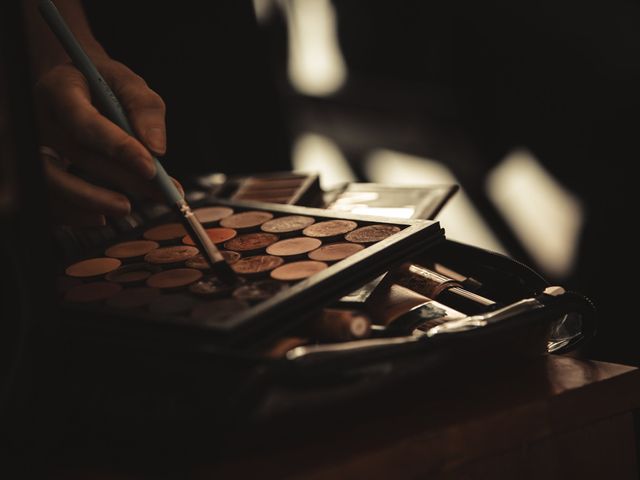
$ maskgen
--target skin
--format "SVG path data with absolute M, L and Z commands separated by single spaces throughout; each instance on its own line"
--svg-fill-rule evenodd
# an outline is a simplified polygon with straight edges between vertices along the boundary
M 105 216 L 125 216 L 131 211 L 130 199 L 121 192 L 161 199 L 150 179 L 156 174 L 151 152 L 160 157 L 166 150 L 165 105 L 161 97 L 148 86 L 144 80 L 124 65 L 109 57 L 98 41 L 94 38 L 79 0 L 57 0 L 56 5 L 78 39 L 122 104 L 140 141 L 130 136 L 100 113 L 92 104 L 88 86 L 82 74 L 73 66 L 68 57 L 38 13 L 36 0 L 25 0 L 25 18 L 29 39 L 32 69 L 35 81 L 34 94 L 41 144 L 52 148 L 62 157 L 62 161 L 43 154 L 44 169 L 54 214 L 59 222 L 68 224 L 101 225 L 105 223 Z M 113 189 L 100 186 L 70 173 L 65 169 L 70 165 L 76 166 L 97 182 L 110 185 Z

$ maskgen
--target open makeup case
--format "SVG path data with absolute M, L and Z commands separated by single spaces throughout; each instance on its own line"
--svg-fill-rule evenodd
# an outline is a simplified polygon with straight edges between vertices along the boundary
M 201 188 L 188 190 L 193 208 L 241 278 L 233 288 L 218 284 L 198 258 L 186 235 L 162 207 L 147 205 L 116 224 L 93 231 L 62 230 L 57 233 L 64 260 L 58 270 L 58 296 L 67 352 L 74 352 L 68 369 L 76 371 L 76 378 L 91 378 L 95 388 L 88 391 L 80 381 L 72 401 L 77 416 L 99 420 L 107 431 L 116 425 L 137 426 L 148 435 L 163 439 L 167 430 L 185 432 L 264 421 L 296 411 L 324 409 L 355 398 L 366 399 L 408 377 L 429 378 L 439 372 L 482 358 L 517 359 L 571 351 L 595 332 L 595 310 L 587 298 L 551 285 L 531 268 L 505 256 L 447 239 L 438 221 L 367 216 L 366 202 L 359 202 L 361 214 L 320 208 L 322 195 L 297 195 L 316 207 L 232 199 L 214 195 L 230 189 Z M 453 186 L 424 187 L 433 198 L 425 215 L 434 216 L 456 190 Z M 334 204 L 344 192 L 369 191 L 363 198 L 376 198 L 374 211 L 380 211 L 379 185 L 354 184 L 330 195 Z M 299 174 L 282 173 L 258 177 L 262 185 L 272 182 L 280 188 L 286 177 L 317 189 L 317 182 Z M 405 195 L 423 198 L 410 188 L 397 187 L 393 197 Z M 405 207 L 424 215 L 423 207 L 403 201 Z M 262 267 L 255 271 L 255 258 Z
M 10 386 L 22 422 L 58 421 L 58 426 L 39 430 L 63 428 L 82 443 L 91 440 L 123 446 L 131 442 L 163 447 L 185 445 L 195 438 L 221 439 L 236 427 L 272 419 L 290 412 L 314 411 L 357 399 L 369 402 L 379 392 L 410 376 L 427 379 L 461 362 L 474 363 L 497 354 L 506 359 L 570 351 L 595 332 L 595 310 L 589 301 L 578 294 L 552 287 L 532 269 L 504 256 L 447 240 L 442 226 L 432 219 L 456 190 L 450 186 L 403 188 L 353 183 L 331 192 L 321 192 L 316 175 L 289 173 L 229 179 L 216 175 L 195 179 L 187 188 L 187 198 L 226 252 L 241 281 L 232 289 L 221 288 L 197 262 L 196 251 L 167 209 L 157 205 L 140 205 L 132 215 L 95 230 L 60 229 L 49 243 L 44 181 L 31 167 L 39 163 L 34 125 L 26 107 L 31 103 L 26 71 L 7 62 L 9 74 L 0 85 L 0 106 L 12 121 L 0 124 L 5 154 L 0 159 L 3 189 L 2 214 L 4 262 L 13 281 L 3 293 L 3 306 L 18 325 L 4 338 L 18 338 L 6 351 L 17 352 L 11 365 Z M 53 257 L 57 258 L 57 288 L 49 279 Z M 403 219 L 386 217 L 385 212 L 403 210 Z

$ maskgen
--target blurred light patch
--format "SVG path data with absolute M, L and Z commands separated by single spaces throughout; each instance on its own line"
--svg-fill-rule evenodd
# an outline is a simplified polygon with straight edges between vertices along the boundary
M 291 84 L 299 93 L 315 96 L 324 96 L 332 94 L 341 88 L 347 79 L 347 69 L 338 42 L 336 30 L 336 15 L 330 0 L 281 0 L 281 4 L 284 8 L 287 23 L 289 39 L 288 46 L 288 73 Z
M 380 149 L 372 152 L 368 157 L 365 164 L 365 172 L 370 181 L 394 185 L 415 185 L 454 184 L 459 183 L 448 168 L 442 163 L 429 159 L 405 154 L 393 151 Z M 496 251 L 506 253 L 504 248 L 474 207 L 465 192 L 461 189 L 448 203 L 437 217 L 445 229 L 447 238 L 452 239 Z
M 276 0 L 253 0 L 252 2 L 256 18 L 259 24 L 266 24 L 269 20 L 271 16 L 274 12 L 277 6 Z
M 292 159 L 294 170 L 308 172 L 319 172 L 321 187 L 325 190 L 330 189 L 340 184 L 355 181 L 356 177 L 348 164 L 346 159 L 335 142 L 327 137 L 309 132 L 298 137 L 295 141 L 293 146 Z
M 576 259 L 577 245 L 583 223 L 583 209 L 578 199 L 561 185 L 551 176 L 531 153 L 525 150 L 516 150 L 509 154 L 491 173 L 487 179 L 487 191 L 489 196 L 513 228 L 522 243 L 545 272 L 560 278 L 570 273 Z

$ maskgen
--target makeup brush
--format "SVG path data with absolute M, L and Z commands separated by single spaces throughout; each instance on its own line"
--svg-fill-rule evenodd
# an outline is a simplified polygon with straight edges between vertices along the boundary
M 75 65 L 85 77 L 89 85 L 92 95 L 102 113 L 110 120 L 132 136 L 136 137 L 124 111 L 119 101 L 71 31 L 58 10 L 51 0 L 40 0 L 38 5 L 40 13 L 56 36 Z M 191 237 L 217 276 L 226 283 L 235 283 L 237 277 L 224 258 L 208 236 L 205 230 L 157 158 L 153 156 L 157 172 L 153 180 L 158 186 L 167 202 L 179 216 L 187 232 Z

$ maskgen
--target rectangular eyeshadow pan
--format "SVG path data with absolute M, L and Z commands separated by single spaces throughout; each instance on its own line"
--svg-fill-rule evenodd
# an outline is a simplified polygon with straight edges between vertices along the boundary
M 132 327 L 132 320 L 136 326 L 149 325 L 173 325 L 181 329 L 211 334 L 227 343 L 234 343 L 256 335 L 266 339 L 289 329 L 305 319 L 311 305 L 320 307 L 333 301 L 405 260 L 422 253 L 444 238 L 443 231 L 437 222 L 421 220 L 402 220 L 356 215 L 320 209 L 246 201 L 232 201 L 210 198 L 193 205 L 194 209 L 206 206 L 229 206 L 237 213 L 256 210 L 272 213 L 275 218 L 290 215 L 312 216 L 318 222 L 330 220 L 349 220 L 357 223 L 359 227 L 380 224 L 398 226 L 401 231 L 356 253 L 303 280 L 297 281 L 272 297 L 232 316 L 219 323 L 199 323 L 187 314 L 172 316 L 152 314 L 146 310 L 123 310 L 110 308 L 103 304 L 75 304 L 63 302 L 65 308 L 73 313 L 73 317 L 85 325 L 89 322 L 110 323 Z M 115 239 L 111 245 L 124 241 L 141 238 L 144 231 L 154 226 L 174 222 L 175 218 L 169 214 L 142 229 L 137 229 Z M 103 256 L 103 250 L 96 252 L 94 256 Z M 171 244 L 180 245 L 180 239 Z

